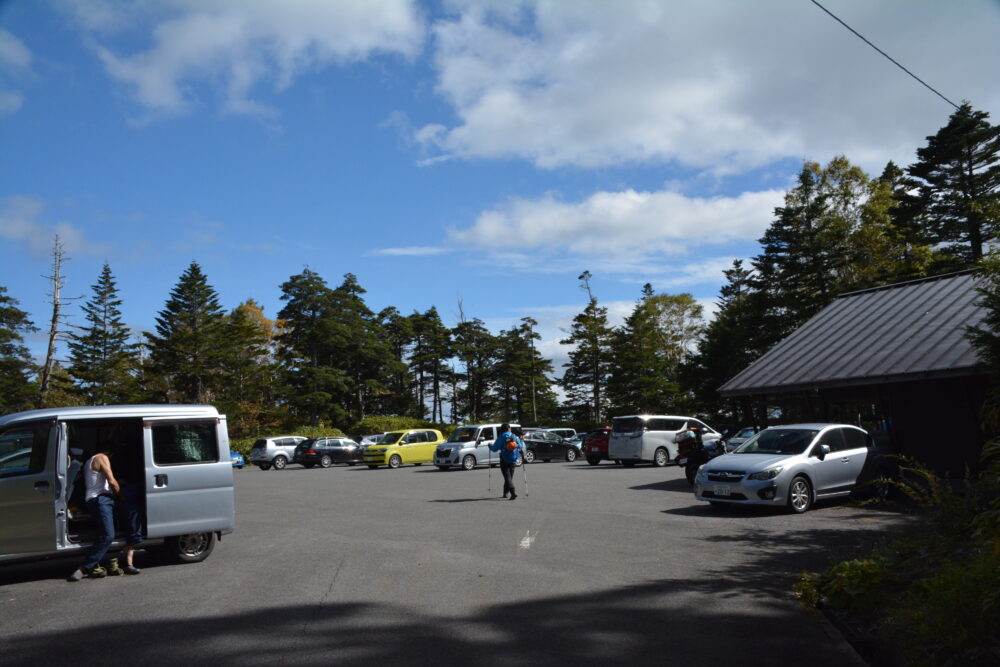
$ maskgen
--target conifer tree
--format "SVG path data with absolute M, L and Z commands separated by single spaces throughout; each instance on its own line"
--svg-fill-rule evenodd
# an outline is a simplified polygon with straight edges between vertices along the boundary
M 156 318 L 155 333 L 146 333 L 152 369 L 164 383 L 166 402 L 211 403 L 215 384 L 221 374 L 224 348 L 224 314 L 215 291 L 209 284 L 198 263 L 193 261 L 181 276 L 165 305 Z
M 500 344 L 498 338 L 491 333 L 480 319 L 465 320 L 463 316 L 460 321 L 451 331 L 454 353 L 460 362 L 459 381 L 464 383 L 464 387 L 460 387 L 455 400 L 458 405 L 456 413 L 471 422 L 482 421 L 490 412 L 491 405 L 490 398 L 491 384 L 495 375 L 495 365 Z
M 287 401 L 293 413 L 307 418 L 310 424 L 317 425 L 324 419 L 336 422 L 348 421 L 346 411 L 336 403 L 336 397 L 348 390 L 348 382 L 343 370 L 335 366 L 332 323 L 333 293 L 321 276 L 307 268 L 281 285 L 281 299 L 287 303 L 278 314 L 285 326 L 284 332 L 278 337 L 279 353 L 287 384 Z
M 37 331 L 27 313 L 17 307 L 19 302 L 7 294 L 7 288 L 0 285 L 0 415 L 28 409 L 34 405 L 37 394 L 37 386 L 32 381 L 32 377 L 37 371 L 28 349 L 24 344 L 24 334 Z
M 918 161 L 907 168 L 907 173 L 919 184 L 919 200 L 925 214 L 929 232 L 934 242 L 946 244 L 946 249 L 959 265 L 978 262 L 984 255 L 984 248 L 1000 233 L 1000 127 L 989 123 L 989 113 L 975 110 L 966 102 L 950 116 L 949 122 L 934 135 L 927 137 L 927 145 L 917 150 Z
M 585 270 L 579 277 L 581 288 L 588 293 L 588 303 L 582 312 L 575 316 L 568 336 L 560 341 L 561 345 L 573 345 L 562 381 L 570 405 L 584 406 L 585 410 L 581 416 L 589 423 L 600 424 L 605 418 L 607 403 L 605 389 L 611 370 L 611 350 L 612 330 L 607 321 L 607 308 L 599 305 L 590 288 L 591 273 Z
M 127 403 L 136 399 L 138 394 L 136 374 L 139 363 L 139 346 L 130 341 L 131 333 L 122 320 L 121 305 L 117 286 L 109 265 L 105 262 L 96 283 L 92 287 L 92 296 L 82 307 L 86 325 L 76 333 L 72 333 L 68 342 L 69 353 L 69 365 L 67 369 L 75 389 L 87 405 L 101 405 Z

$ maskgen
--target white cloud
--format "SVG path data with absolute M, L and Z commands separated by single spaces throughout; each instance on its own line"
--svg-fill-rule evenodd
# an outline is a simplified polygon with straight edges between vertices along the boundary
M 154 113 L 182 113 L 200 100 L 195 85 L 207 82 L 213 86 L 225 112 L 247 114 L 269 114 L 273 111 L 253 98 L 254 87 L 266 84 L 281 92 L 304 72 L 329 65 L 361 61 L 380 52 L 412 57 L 420 50 L 424 34 L 422 19 L 411 0 L 339 0 L 335 2 L 316 2 L 308 0 L 288 0 L 281 2 L 250 0 L 239 2 L 176 0 L 168 5 L 139 5 L 147 19 L 158 11 L 167 15 L 155 17 L 151 45 L 147 50 L 125 56 L 102 44 L 96 48 L 110 75 L 133 89 L 137 102 Z M 84 26 L 93 29 L 111 29 L 117 26 L 107 11 L 100 20 L 80 19 Z M 77 15 L 83 15 L 86 8 L 78 8 Z
M 16 195 L 6 197 L 0 201 L 0 238 L 24 243 L 33 256 L 41 258 L 51 254 L 54 236 L 58 235 L 66 253 L 70 255 L 77 254 L 93 254 L 104 250 L 103 246 L 92 244 L 84 238 L 83 232 L 70 223 L 64 221 L 51 224 L 38 221 L 44 209 L 44 203 L 33 197 Z
M 574 254 L 608 258 L 617 261 L 625 254 L 635 263 L 652 253 L 682 254 L 692 247 L 758 238 L 772 220 L 774 207 L 781 204 L 784 193 L 779 191 L 747 192 L 735 197 L 696 198 L 669 191 L 649 192 L 626 190 L 618 192 L 598 192 L 580 202 L 563 202 L 550 195 L 537 200 L 515 199 L 479 215 L 471 228 L 451 231 L 450 239 L 458 244 L 503 250 L 529 251 L 535 249 L 564 250 Z
M 472 1 L 451 3 L 454 13 L 433 26 L 439 92 L 454 106 L 458 121 L 448 126 L 435 121 L 416 131 L 415 139 L 440 154 L 469 158 L 523 158 L 545 168 L 570 165 L 588 167 L 629 163 L 677 163 L 718 173 L 737 173 L 784 158 L 826 160 L 839 152 L 872 171 L 891 158 L 907 164 L 924 137 L 943 125 L 952 109 L 809 2 L 734 2 L 730 0 L 597 2 L 539 1 L 501 4 Z M 875 43 L 955 101 L 967 98 L 978 108 L 1000 112 L 1000 88 L 996 87 L 993 66 L 1000 58 L 1000 13 L 990 0 L 943 3 L 927 0 L 901 3 L 849 3 L 833 0 L 826 5 Z
M 9 76 L 15 77 L 30 71 L 32 60 L 32 54 L 23 42 L 7 30 L 0 28 L 0 71 L 6 79 Z M 25 98 L 21 92 L 2 86 L 0 90 L 0 115 L 6 115 L 16 112 L 23 106 Z
M 428 256 L 449 253 L 449 249 L 436 246 L 431 247 L 425 246 L 413 246 L 411 247 L 383 248 L 370 251 L 368 255 L 385 256 Z

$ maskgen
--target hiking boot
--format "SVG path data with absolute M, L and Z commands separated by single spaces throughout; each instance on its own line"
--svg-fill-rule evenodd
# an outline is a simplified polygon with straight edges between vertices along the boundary
M 103 578 L 107 576 L 107 570 L 101 566 L 97 566 L 88 572 L 85 573 L 88 578 Z
M 518 496 L 515 494 L 511 494 L 509 499 L 512 500 L 516 499 Z
M 118 558 L 111 558 L 109 564 L 109 566 L 107 570 L 107 574 L 111 576 L 121 576 L 125 574 L 124 570 L 119 567 Z
M 140 573 L 139 569 L 132 565 L 126 565 L 122 571 L 127 575 L 137 575 Z

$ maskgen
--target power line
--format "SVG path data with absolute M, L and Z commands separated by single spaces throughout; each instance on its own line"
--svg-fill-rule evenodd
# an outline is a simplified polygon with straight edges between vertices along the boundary
M 942 99 L 957 109 L 960 107 L 921 79 L 901 64 L 879 48 L 826 8 L 816 0 L 810 0 L 817 6 L 866 43 L 886 58 L 913 78 Z

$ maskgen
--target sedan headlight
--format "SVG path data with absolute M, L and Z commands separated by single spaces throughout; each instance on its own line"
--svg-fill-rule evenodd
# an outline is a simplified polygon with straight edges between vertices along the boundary
M 773 479 L 779 475 L 783 468 L 782 466 L 774 466 L 763 471 L 752 473 L 747 476 L 747 479 L 752 480 L 768 480 Z

